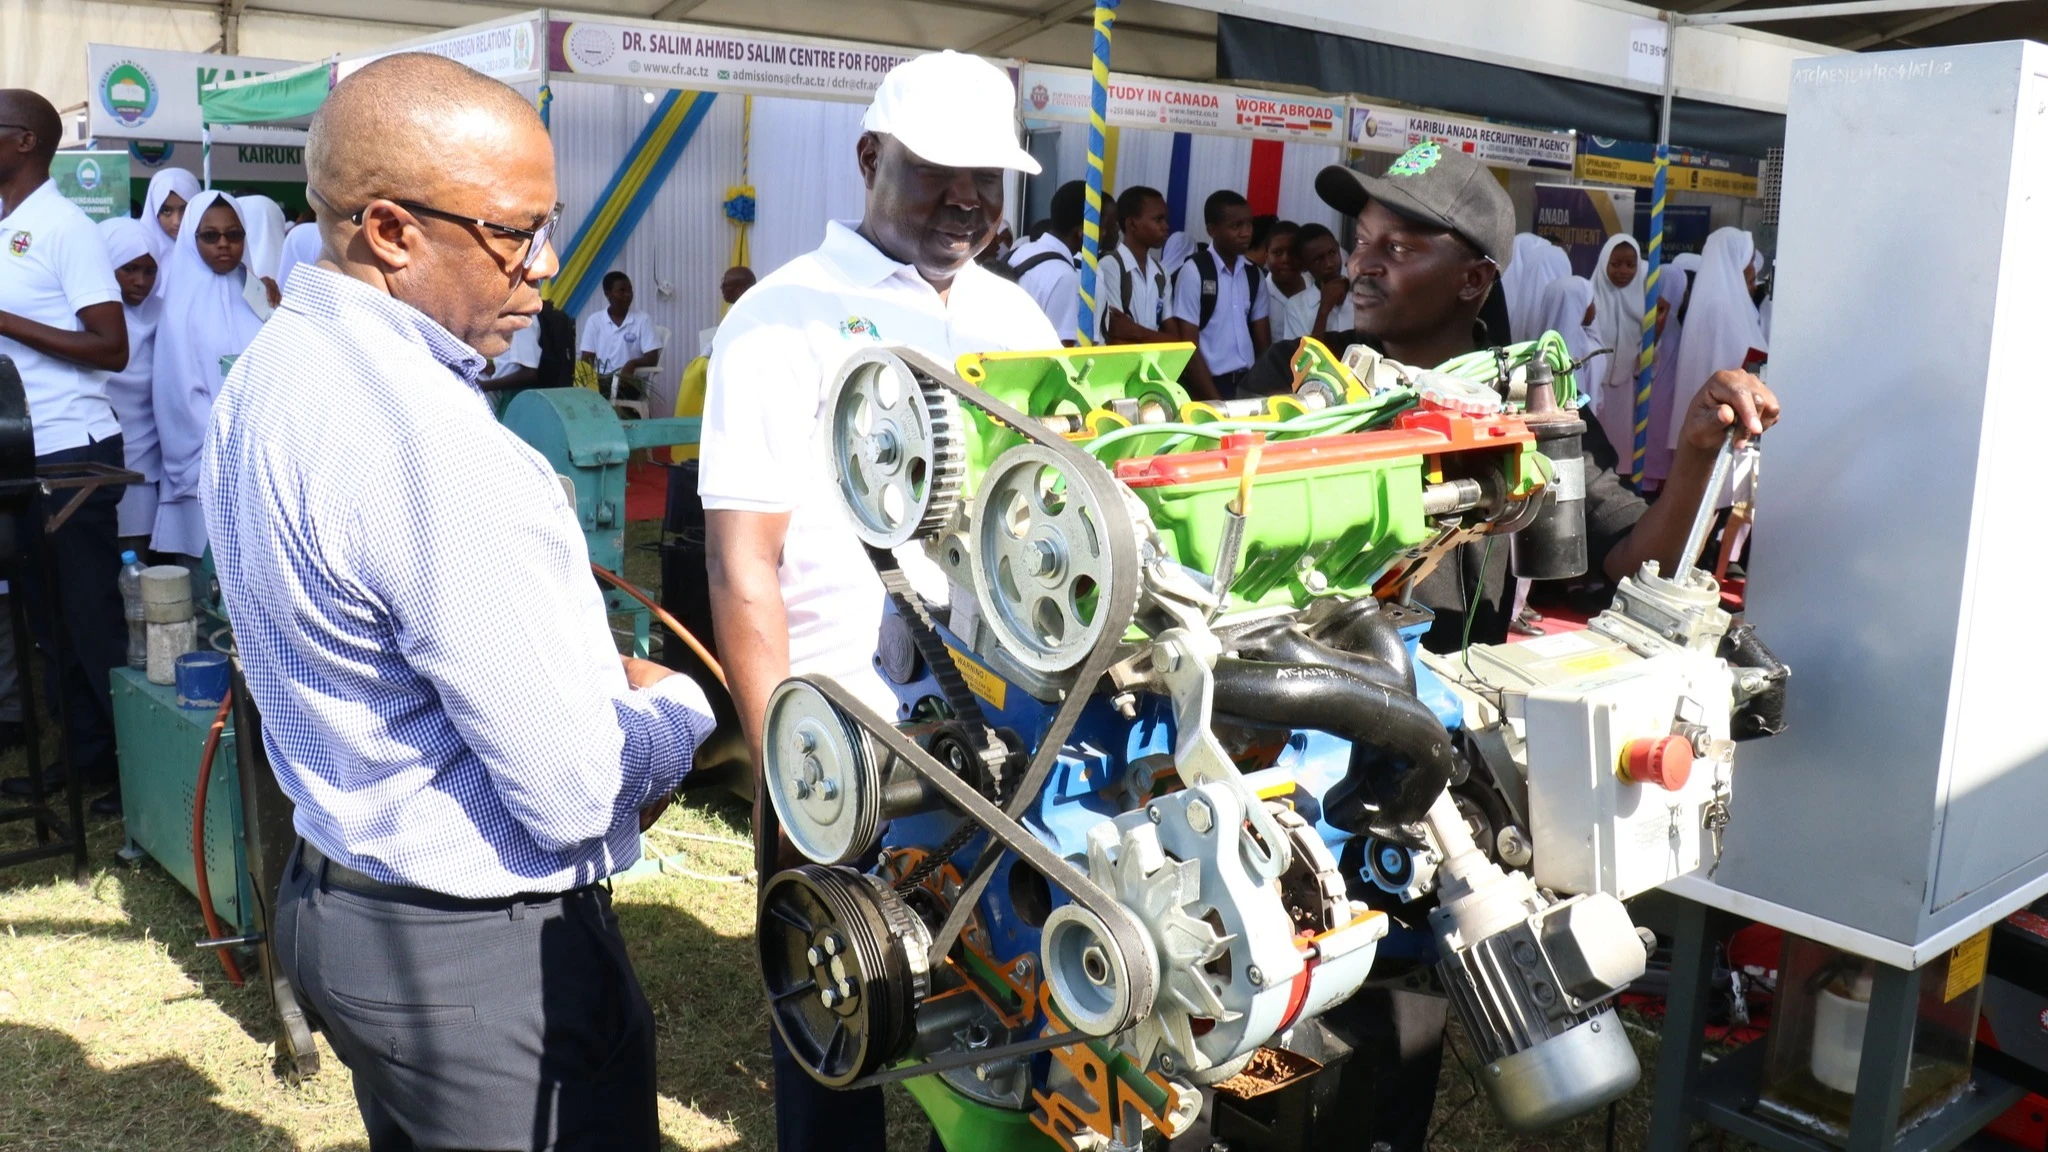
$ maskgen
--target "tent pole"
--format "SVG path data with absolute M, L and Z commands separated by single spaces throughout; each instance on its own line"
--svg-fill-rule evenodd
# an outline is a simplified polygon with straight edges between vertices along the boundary
M 1649 423 L 1657 338 L 1657 312 L 1662 264 L 1667 196 L 1670 125 L 1674 91 L 1674 59 L 1679 22 L 1677 14 L 1666 11 L 1667 41 L 1663 59 L 1663 80 L 1659 132 L 1653 181 L 1649 236 L 1646 250 L 1645 303 L 1638 366 L 1629 472 L 1638 488 L 1642 487 L 1650 432 Z
M 1107 132 L 1107 91 L 1112 34 L 1119 0 L 1097 0 L 1094 12 L 1094 40 L 1091 64 L 1092 78 L 1083 239 L 1077 343 L 1084 346 L 1094 343 L 1099 260 L 1101 240 L 1101 215 L 1105 177 L 1104 169 Z
M 211 190 L 211 137 L 210 124 L 202 121 L 202 189 Z

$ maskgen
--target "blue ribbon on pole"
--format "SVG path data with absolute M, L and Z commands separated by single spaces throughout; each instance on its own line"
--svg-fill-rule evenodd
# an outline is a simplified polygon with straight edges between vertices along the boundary
M 1660 144 L 1657 148 L 1650 219 L 1650 230 L 1646 256 L 1648 269 L 1646 273 L 1644 322 L 1638 364 L 1630 474 L 1638 488 L 1642 487 L 1648 443 L 1651 399 L 1657 338 L 1657 315 L 1667 194 L 1668 146 Z

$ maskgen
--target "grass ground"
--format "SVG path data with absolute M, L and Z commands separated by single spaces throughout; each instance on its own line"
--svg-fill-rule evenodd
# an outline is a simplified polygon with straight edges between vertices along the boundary
M 269 1006 L 255 983 L 230 987 L 213 955 L 192 948 L 202 934 L 197 902 L 152 862 L 130 868 L 115 861 L 123 839 L 117 821 L 90 824 L 91 878 L 84 886 L 70 881 L 68 861 L 0 870 L 0 1148 L 15 1152 L 237 1152 L 365 1148 L 346 1072 L 324 1047 L 321 1072 L 296 1083 L 276 1073 L 270 1049 Z M 765 1018 L 751 951 L 753 887 L 668 874 L 617 887 L 616 901 L 624 933 L 659 1024 L 659 1109 L 667 1149 L 765 1150 L 774 1147 Z M 1468 1073 L 1447 1059 L 1438 1104 L 1437 1152 L 1572 1152 L 1605 1148 L 1605 1115 L 1596 1115 L 1535 1138 L 1513 1139 L 1495 1126 Z M 700 789 L 668 812 L 659 827 L 702 836 L 744 838 L 746 813 L 731 797 Z M 924 1148 L 926 1127 L 907 1094 L 890 1089 L 892 1151 Z M 1647 1082 L 1617 1108 L 1616 1149 L 1642 1148 L 1648 1120 Z M 747 851 L 688 840 L 691 871 L 725 876 L 748 868 Z M 29 843 L 22 824 L 0 825 L 0 852 Z M 1654 1064 L 1656 1036 L 1632 1027 L 1647 1072 Z M 646 553 L 637 553 L 628 572 L 646 585 L 655 583 Z M 19 751 L 0 759 L 0 775 L 20 775 L 25 761 Z

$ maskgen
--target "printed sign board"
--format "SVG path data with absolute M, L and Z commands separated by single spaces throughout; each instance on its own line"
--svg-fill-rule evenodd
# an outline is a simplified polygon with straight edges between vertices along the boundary
M 96 139 L 197 141 L 201 138 L 200 87 L 214 82 L 268 74 L 297 67 L 301 62 L 278 59 L 170 51 L 88 43 L 88 134 Z M 214 128 L 213 139 L 218 142 L 301 142 L 304 133 L 265 127 L 224 125 Z

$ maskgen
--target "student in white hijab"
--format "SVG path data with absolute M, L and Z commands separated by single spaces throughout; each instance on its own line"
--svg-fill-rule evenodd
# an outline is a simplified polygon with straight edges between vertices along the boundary
M 283 242 L 286 237 L 287 222 L 283 209 L 271 198 L 259 194 L 236 198 L 237 211 L 246 232 L 246 250 L 245 265 L 250 273 L 243 293 L 259 319 L 267 320 L 281 298 L 279 273 Z
M 1763 352 L 1767 345 L 1752 296 L 1757 254 L 1752 235 L 1740 229 L 1726 226 L 1709 235 L 1686 305 L 1685 333 L 1676 358 L 1677 392 L 1688 397 L 1718 370 L 1742 370 L 1752 350 Z M 1675 449 L 1684 420 L 1684 406 L 1675 404 L 1663 427 L 1652 424 L 1652 435 L 1662 435 L 1668 447 Z
M 161 456 L 153 409 L 152 381 L 155 334 L 163 301 L 153 293 L 158 271 L 148 233 L 154 222 L 116 216 L 101 222 L 99 226 L 121 290 L 128 335 L 129 360 L 124 370 L 108 375 L 105 388 L 122 430 L 126 467 L 142 475 L 145 482 L 126 487 L 117 511 L 118 535 L 125 541 L 140 537 L 144 544 L 152 533 L 157 509 Z
M 207 541 L 198 488 L 203 443 L 213 400 L 222 382 L 221 358 L 243 352 L 262 326 L 243 293 L 249 276 L 245 265 L 246 235 L 234 199 L 218 191 L 202 192 L 188 208 L 178 238 L 159 282 L 164 308 L 158 324 L 154 354 L 153 399 L 162 452 L 160 502 L 152 546 L 158 551 L 196 559 L 204 553 Z
M 192 199 L 199 195 L 201 188 L 198 178 L 183 168 L 165 168 L 152 176 L 145 196 L 141 219 L 146 226 L 150 244 L 150 253 L 157 262 L 160 274 L 166 262 L 165 255 L 173 244 L 184 213 Z
M 1541 303 L 1541 318 L 1536 336 L 1545 331 L 1557 331 L 1564 339 L 1570 359 L 1575 363 L 1583 360 L 1600 345 L 1595 342 L 1596 337 L 1586 324 L 1587 313 L 1594 307 L 1594 288 L 1584 277 L 1566 276 L 1553 280 L 1544 287 Z
M 1513 254 L 1508 267 L 1501 275 L 1500 283 L 1509 313 L 1509 325 L 1513 341 L 1519 343 L 1536 338 L 1542 330 L 1542 290 L 1558 276 L 1571 274 L 1569 259 L 1549 240 L 1531 233 L 1520 233 L 1515 238 Z M 1553 252 L 1562 260 L 1551 259 Z
M 1660 273 L 1658 306 L 1661 316 L 1656 347 L 1643 478 L 1654 488 L 1668 475 L 1674 451 L 1657 432 L 1667 424 L 1674 406 L 1683 411 L 1683 404 L 1677 397 L 1677 356 L 1682 343 L 1686 300 L 1693 275 L 1699 267 L 1700 254 L 1683 252 Z
M 1646 268 L 1635 239 L 1624 232 L 1608 238 L 1596 262 L 1591 280 L 1594 292 L 1593 347 L 1614 350 L 1589 365 L 1582 384 L 1610 442 L 1618 447 L 1633 438 L 1636 373 L 1642 341 Z
M 317 263 L 320 257 L 320 235 L 317 225 L 308 223 L 295 226 L 285 235 L 275 280 L 281 292 L 286 288 L 295 269 L 302 264 Z

